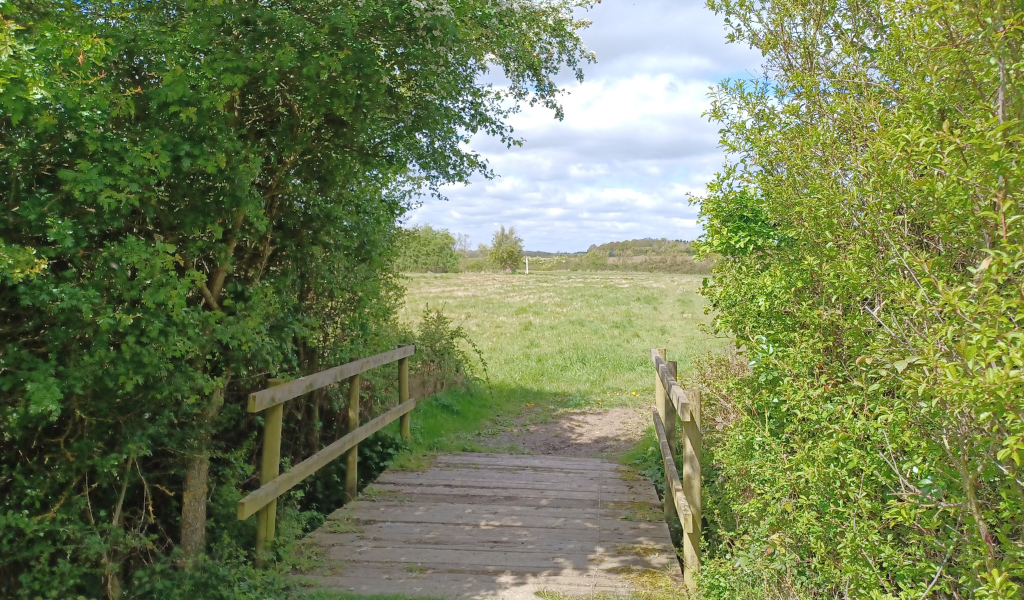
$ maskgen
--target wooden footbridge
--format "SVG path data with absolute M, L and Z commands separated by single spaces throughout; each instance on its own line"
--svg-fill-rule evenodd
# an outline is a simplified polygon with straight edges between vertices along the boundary
M 409 398 L 408 359 L 415 349 L 408 346 L 286 383 L 281 382 L 250 397 L 250 412 L 266 411 L 261 487 L 239 503 L 239 519 L 259 515 L 258 557 L 273 538 L 277 496 L 343 453 L 348 457 L 346 494 L 351 499 L 303 542 L 304 552 L 314 557 L 313 567 L 295 575 L 311 587 L 361 594 L 396 594 L 412 597 L 514 599 L 537 598 L 537 592 L 586 597 L 596 594 L 626 595 L 635 590 L 635 583 L 653 570 L 690 584 L 699 564 L 699 394 L 677 386 L 674 363 L 664 361 L 664 350 L 651 351 L 657 373 L 654 418 L 666 469 L 666 503 L 660 502 L 651 483 L 631 470 L 604 459 L 474 453 L 439 456 L 429 470 L 414 472 L 387 472 L 356 498 L 357 443 L 399 418 L 403 436 L 409 436 L 409 416 L 418 400 Z M 282 402 L 347 378 L 350 384 L 350 423 L 358 424 L 358 389 L 360 372 L 398 360 L 400 405 L 347 434 L 282 475 L 278 476 Z M 677 415 L 683 415 L 683 480 L 677 476 L 674 453 Z M 681 525 L 683 570 L 673 547 L 669 524 Z

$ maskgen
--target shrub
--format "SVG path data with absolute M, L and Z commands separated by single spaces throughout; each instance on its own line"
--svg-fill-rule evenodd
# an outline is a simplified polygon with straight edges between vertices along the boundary
M 581 77 L 580 62 L 591 58 L 579 40 L 572 2 L 522 4 L 475 0 L 328 2 L 0 2 L 0 251 L 0 596 L 6 598 L 128 596 L 161 592 L 141 575 L 179 551 L 181 591 L 206 598 L 198 586 L 245 579 L 218 575 L 245 559 L 207 566 L 203 555 L 226 534 L 241 554 L 249 552 L 251 525 L 236 523 L 229 496 L 255 485 L 258 419 L 244 410 L 246 396 L 273 376 L 298 377 L 394 346 L 396 309 L 402 293 L 393 265 L 398 221 L 418 197 L 487 170 L 480 158 L 460 145 L 466 131 L 481 131 L 513 143 L 505 118 L 519 102 L 539 102 L 559 114 L 554 76 L 565 65 Z M 339 392 L 325 389 L 286 404 L 283 456 L 293 462 L 320 448 L 320 440 L 346 427 Z M 370 402 L 392 397 L 394 378 L 388 383 L 368 377 L 365 393 Z M 495 67 L 509 76 L 499 93 L 479 77 Z
M 517 236 L 514 225 L 506 230 L 502 225 L 499 230 L 494 233 L 491 246 L 486 254 L 487 261 L 493 268 L 507 272 L 516 271 L 523 262 L 523 240 Z
M 416 340 L 415 369 L 423 379 L 427 393 L 441 390 L 453 385 L 464 385 L 469 377 L 473 377 L 474 365 L 465 346 L 474 352 L 485 379 L 487 372 L 487 365 L 479 349 L 461 326 L 453 326 L 451 319 L 443 313 L 443 308 L 431 308 L 429 303 L 424 310 Z
M 445 273 L 458 271 L 460 257 L 455 248 L 457 241 L 446 229 L 435 229 L 428 225 L 421 225 L 402 232 L 398 242 L 398 253 L 397 268 L 403 272 L 422 272 Z
M 736 528 L 725 527 L 721 553 L 709 563 L 707 597 L 752 597 L 871 598 L 1019 598 L 1024 577 L 1024 346 L 1022 335 L 1024 242 L 1020 197 L 1024 95 L 1018 58 L 1024 47 L 1017 8 L 982 2 L 909 3 L 893 0 L 844 3 L 713 1 L 709 4 L 726 18 L 731 37 L 763 51 L 767 70 L 763 80 L 726 81 L 715 91 L 710 115 L 720 123 L 723 147 L 734 158 L 710 184 L 700 210 L 707 229 L 699 250 L 723 256 L 705 287 L 719 331 L 736 337 L 752 373 L 732 380 L 728 427 L 708 439 Z

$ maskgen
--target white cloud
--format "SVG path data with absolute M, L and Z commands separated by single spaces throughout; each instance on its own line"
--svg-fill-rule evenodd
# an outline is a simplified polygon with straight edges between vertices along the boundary
M 595 24 L 582 35 L 600 61 L 586 70 L 586 82 L 562 81 L 569 93 L 562 100 L 566 118 L 559 123 L 549 111 L 528 108 L 512 117 L 511 123 L 526 145 L 510 149 L 496 141 L 478 135 L 470 146 L 487 158 L 499 178 L 446 188 L 450 202 L 428 200 L 410 216 L 411 223 L 426 223 L 471 235 L 473 243 L 488 242 L 496 224 L 515 225 L 531 250 L 585 250 L 590 244 L 641 237 L 695 238 L 699 233 L 697 207 L 689 204 L 688 195 L 700 195 L 724 158 L 717 146 L 717 127 L 701 116 L 709 106 L 708 91 L 720 79 L 756 72 L 760 56 L 745 48 L 725 44 L 725 30 L 720 20 L 696 2 L 683 4 L 677 0 L 604 0 L 588 16 Z

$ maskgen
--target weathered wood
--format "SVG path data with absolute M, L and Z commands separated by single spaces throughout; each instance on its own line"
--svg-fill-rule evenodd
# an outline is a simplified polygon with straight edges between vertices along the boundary
M 458 569 L 458 565 L 453 565 L 447 570 L 433 570 L 422 573 L 408 570 L 410 563 L 396 563 L 391 565 L 361 566 L 357 576 L 331 576 L 319 577 L 315 580 L 323 589 L 340 591 L 346 594 L 459 599 L 537 600 L 540 591 L 550 597 L 582 598 L 627 597 L 632 588 L 628 582 L 614 575 L 596 576 L 592 573 L 572 575 L 536 575 L 529 573 L 467 573 Z
M 570 572 L 589 572 L 591 565 L 603 570 L 617 570 L 631 567 L 642 569 L 661 569 L 676 560 L 672 554 L 646 556 L 605 554 L 597 555 L 587 551 L 574 553 L 558 552 L 531 552 L 476 549 L 470 550 L 456 550 L 434 547 L 411 547 L 397 544 L 389 547 L 380 547 L 370 542 L 365 542 L 365 549 L 349 546 L 334 546 L 327 551 L 327 559 L 334 561 L 347 562 L 355 559 L 367 563 L 438 563 L 452 565 L 464 570 L 470 570 L 481 567 L 489 567 L 501 571 L 544 573 L 555 575 Z
M 355 500 L 357 494 L 358 474 L 358 444 L 351 446 L 347 453 L 345 489 L 345 504 Z M 358 373 L 349 378 L 348 431 L 349 435 L 359 427 L 359 408 L 361 377 Z M 403 418 L 408 414 L 404 413 Z
M 675 405 L 679 418 L 683 421 L 690 420 L 689 401 L 688 396 L 678 383 L 674 372 L 659 353 L 660 349 L 651 349 L 652 360 L 655 365 L 658 380 L 665 390 L 668 397 Z
M 657 412 L 661 417 L 663 421 L 666 419 L 666 405 L 670 402 L 668 398 L 667 392 L 670 388 L 657 371 L 655 374 L 655 408 Z M 664 348 L 652 349 L 652 356 L 658 365 L 657 361 L 664 361 L 668 351 Z
M 652 411 L 655 427 L 659 441 L 659 445 L 662 453 L 665 472 L 665 510 L 667 520 L 671 516 L 678 516 L 685 532 L 690 533 L 694 528 L 694 521 L 691 508 L 685 496 L 666 437 L 664 425 L 657 411 Z
M 701 400 L 700 391 L 689 391 L 691 399 L 690 406 L 692 418 L 683 424 L 684 437 L 683 468 L 683 492 L 693 514 L 694 528 L 685 533 L 683 543 L 684 582 L 692 588 L 696 585 L 694 577 L 699 571 L 701 560 L 701 520 L 702 516 L 701 501 L 701 468 L 702 436 L 700 428 L 701 418 L 700 412 Z
M 676 426 L 678 411 L 675 402 L 666 402 L 666 410 L 663 422 L 669 446 L 672 453 L 673 459 L 677 459 Z M 673 379 L 676 377 L 677 365 L 676 361 L 668 361 L 667 364 Z
M 424 472 L 387 473 L 356 502 L 335 512 L 308 540 L 323 561 L 319 573 L 302 576 L 306 584 L 357 593 L 475 599 L 536 600 L 538 590 L 588 597 L 601 593 L 625 597 L 636 591 L 626 573 L 651 569 L 679 573 L 667 526 L 661 520 L 653 486 L 624 477 L 616 464 L 600 460 L 537 456 L 464 455 L 438 457 L 436 466 Z M 577 506 L 554 507 L 535 504 L 535 499 L 572 495 Z M 522 486 L 531 477 L 541 478 L 552 487 Z M 559 475 L 572 482 L 567 488 L 558 487 Z
M 261 461 L 260 480 L 261 486 L 266 485 L 280 474 L 280 458 L 281 436 L 283 421 L 283 405 L 277 405 L 268 410 L 264 416 L 264 426 L 263 447 Z M 276 523 L 276 499 L 270 502 L 259 511 L 258 515 L 256 548 L 257 560 L 257 565 L 262 565 L 263 560 L 262 555 L 269 550 L 269 546 L 275 537 Z M 275 387 L 285 385 L 286 381 L 282 379 L 269 379 L 268 386 Z
M 650 531 L 633 530 L 619 531 L 602 531 L 595 529 L 551 530 L 546 528 L 514 527 L 484 528 L 467 525 L 452 524 L 387 522 L 386 526 L 381 523 L 364 523 L 361 532 L 330 533 L 330 524 L 310 536 L 311 540 L 321 547 L 356 543 L 360 540 L 372 537 L 372 541 L 394 543 L 405 542 L 415 546 L 427 545 L 432 543 L 454 549 L 470 549 L 483 546 L 497 548 L 503 547 L 536 549 L 566 545 L 588 545 L 597 552 L 608 552 L 618 545 L 626 544 L 672 552 L 669 540 L 651 535 Z M 365 534 L 366 529 L 372 530 L 372 535 Z
M 385 426 L 389 424 L 415 408 L 417 400 L 411 399 L 364 424 L 300 463 L 268 484 L 253 492 L 241 500 L 238 505 L 238 519 L 244 520 L 271 501 L 290 489 L 320 468 Z
M 413 355 L 415 351 L 415 346 L 407 345 L 391 351 L 358 360 L 294 380 L 282 386 L 270 388 L 249 395 L 248 412 L 255 413 L 298 396 L 347 379 L 363 372 Z
M 416 485 L 405 483 L 400 485 L 376 482 L 372 484 L 374 493 L 392 493 L 401 496 L 405 499 L 417 499 L 426 496 L 444 496 L 459 497 L 469 502 L 471 497 L 496 498 L 510 496 L 518 500 L 538 499 L 589 500 L 593 502 L 595 508 L 599 508 L 602 503 L 641 503 L 645 495 L 633 493 L 619 493 L 598 489 L 576 490 L 560 490 L 547 487 L 536 489 L 515 484 L 501 486 L 485 487 L 446 484 L 434 485 L 427 483 Z
M 399 385 L 399 403 L 404 403 L 409 397 L 409 360 L 408 357 L 398 360 Z M 401 417 L 400 424 L 400 432 L 402 439 L 408 442 L 411 438 L 411 413 L 407 413 Z

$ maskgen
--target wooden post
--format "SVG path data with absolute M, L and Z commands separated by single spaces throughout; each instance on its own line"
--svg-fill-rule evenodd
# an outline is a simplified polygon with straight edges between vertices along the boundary
M 655 400 L 656 408 L 667 434 L 668 432 L 669 422 L 671 422 L 673 428 L 675 423 L 675 410 L 662 381 L 659 373 L 655 369 L 656 393 Z M 671 497 L 671 492 L 666 484 L 666 491 L 663 498 L 663 504 L 664 516 L 667 524 L 671 528 L 677 517 L 675 504 Z M 660 348 L 655 350 L 659 356 L 664 360 L 667 354 L 667 349 Z M 669 477 L 666 472 L 665 476 L 667 482 Z
M 278 404 L 268 408 L 264 414 L 264 427 L 263 448 L 260 473 L 260 479 L 261 487 L 278 477 L 280 469 L 280 458 L 281 438 L 284 404 Z M 265 563 L 263 556 L 269 549 L 270 543 L 274 540 L 276 524 L 276 509 L 277 505 L 276 498 L 257 512 L 257 522 L 256 561 L 257 566 L 261 566 Z M 285 379 L 268 379 L 269 388 L 286 384 Z
M 677 410 L 674 402 L 668 397 L 665 402 L 666 408 L 663 420 L 667 438 L 674 460 L 677 460 L 677 437 L 676 432 Z M 670 372 L 673 378 L 677 378 L 677 361 L 668 361 L 667 363 Z M 668 391 L 665 395 L 668 396 Z
M 405 403 L 409 398 L 409 362 L 408 357 L 398 360 L 399 384 L 399 404 Z M 401 437 L 408 442 L 411 437 L 411 412 L 403 415 L 400 419 L 400 427 Z
M 661 411 L 661 415 L 669 450 L 674 462 L 676 457 L 676 430 L 677 412 L 676 407 L 667 391 L 663 389 L 663 407 Z M 673 538 L 680 534 L 675 525 L 678 517 L 676 506 L 671 494 L 670 486 L 666 483 L 664 499 L 663 503 L 665 519 L 673 534 Z M 676 362 L 667 362 L 668 366 L 674 378 L 676 373 Z M 665 481 L 669 482 L 669 476 L 666 472 Z
M 667 400 L 667 393 L 662 382 L 660 375 L 656 369 L 655 374 L 655 384 L 656 388 L 655 401 L 656 408 L 664 423 L 665 421 L 666 413 L 665 408 Z M 665 359 L 667 350 L 663 348 L 656 349 L 657 354 L 663 359 Z
M 358 473 L 358 445 L 354 445 L 347 453 L 345 492 L 345 504 L 355 500 L 357 495 Z M 361 378 L 359 374 L 349 377 L 349 386 L 348 433 L 352 432 L 359 427 L 359 396 Z
M 693 515 L 693 524 L 692 531 L 684 534 L 683 545 L 684 583 L 692 589 L 696 589 L 694 577 L 700 570 L 701 556 L 701 472 L 700 464 L 702 448 L 702 436 L 700 428 L 701 416 L 701 393 L 696 390 L 688 390 L 690 409 L 690 419 L 683 422 L 684 437 L 683 476 L 682 483 L 684 494 Z

